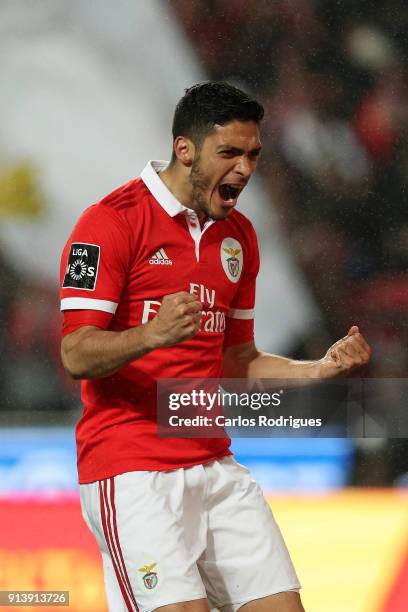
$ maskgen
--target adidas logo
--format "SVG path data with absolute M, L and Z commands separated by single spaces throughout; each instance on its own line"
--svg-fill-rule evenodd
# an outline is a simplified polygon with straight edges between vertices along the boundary
M 173 265 L 173 260 L 169 259 L 163 248 L 160 248 L 149 260 L 149 264 L 154 265 Z

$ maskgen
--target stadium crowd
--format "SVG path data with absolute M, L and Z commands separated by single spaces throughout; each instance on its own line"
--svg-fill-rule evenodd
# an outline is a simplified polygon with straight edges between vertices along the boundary
M 60 412 L 54 424 L 60 424 L 62 412 L 78 407 L 78 388 L 63 373 L 59 355 L 61 319 L 59 311 L 58 294 L 54 287 L 36 283 L 34 279 L 16 272 L 0 251 L 0 348 L 2 363 L 0 370 L 0 389 L 2 400 L 2 409 L 0 413 L 0 422 L 5 425 L 20 424 L 23 417 L 25 425 L 42 421 L 52 425 L 49 418 L 53 413 Z
M 358 322 L 374 350 L 368 377 L 408 377 L 408 330 L 405 313 L 408 302 L 408 217 L 406 211 L 408 168 L 408 37 L 408 6 L 401 0 L 385 0 L 379 4 L 368 0 L 346 0 L 334 3 L 329 0 L 173 0 L 169 4 L 190 40 L 209 79 L 224 79 L 243 87 L 261 100 L 266 110 L 263 132 L 264 151 L 259 167 L 281 225 L 320 307 L 324 322 L 289 352 L 298 358 L 319 358 L 332 340 L 345 334 L 348 323 Z M 42 287 L 15 274 L 0 253 L 0 346 L 4 364 L 0 372 L 0 384 L 4 410 L 79 410 L 77 388 L 61 373 L 58 351 L 60 321 L 55 287 Z M 372 459 L 373 467 L 355 480 L 373 484 L 392 482 L 397 475 L 408 471 L 404 441 L 392 442 L 369 442 L 363 453 L 366 461 Z
M 263 133 L 264 147 L 260 169 L 287 238 L 321 309 L 326 323 L 296 346 L 296 356 L 302 358 L 319 358 L 329 340 L 344 335 L 348 324 L 358 322 L 373 348 L 372 362 L 365 376 L 403 378 L 408 375 L 408 331 L 406 312 L 408 301 L 408 225 L 406 184 L 408 177 L 408 40 L 406 36 L 408 6 L 401 0 L 386 0 L 380 3 L 363 0 L 332 2 L 328 0 L 257 0 L 253 3 L 242 0 L 175 0 L 172 5 L 209 78 L 229 81 L 248 90 L 262 101 L 266 110 Z M 358 444 L 364 459 L 356 474 L 356 481 L 376 484 L 388 482 L 408 470 L 406 442 L 371 440 Z
M 370 375 L 401 377 L 408 373 L 408 330 L 403 312 L 408 304 L 408 284 L 405 273 L 408 260 L 408 228 L 406 182 L 408 174 L 408 75 L 406 67 L 408 45 L 404 30 L 408 17 L 408 8 L 401 2 L 372 3 L 366 0 L 336 3 L 328 1 L 286 0 L 247 2 L 243 0 L 176 0 L 173 5 L 210 78 L 228 80 L 249 89 L 265 105 L 264 146 L 261 170 L 282 225 L 326 318 L 330 335 L 336 337 L 345 334 L 347 322 L 357 320 L 375 348 Z M 321 355 L 320 343 L 309 339 L 304 350 L 308 358 Z

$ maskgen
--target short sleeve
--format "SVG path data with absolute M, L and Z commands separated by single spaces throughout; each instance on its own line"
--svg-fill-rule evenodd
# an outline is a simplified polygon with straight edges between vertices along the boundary
M 61 311 L 96 311 L 95 324 L 100 321 L 100 313 L 107 313 L 111 316 L 115 314 L 127 277 L 130 258 L 130 237 L 128 227 L 126 223 L 117 212 L 102 204 L 96 204 L 85 211 L 78 221 L 62 252 L 60 273 L 61 289 Z M 84 324 L 92 324 L 92 316 L 90 312 L 84 313 Z
M 226 314 L 226 325 L 224 347 L 249 342 L 254 339 L 254 317 L 256 286 L 256 280 L 259 270 L 259 253 L 257 237 L 252 224 L 249 224 L 246 244 L 244 268 L 237 292 Z

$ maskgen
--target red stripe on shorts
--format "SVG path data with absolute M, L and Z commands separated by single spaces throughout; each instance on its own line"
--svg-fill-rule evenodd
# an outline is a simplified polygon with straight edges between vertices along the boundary
M 129 598 L 119 566 L 118 566 L 115 553 L 112 548 L 109 521 L 109 515 L 107 520 L 106 508 L 110 512 L 105 499 L 105 492 L 104 490 L 107 484 L 106 481 L 99 481 L 99 488 L 100 504 L 102 524 L 106 542 L 109 550 L 114 569 L 122 595 L 127 607 L 128 612 L 135 612 L 132 603 Z
M 132 587 L 128 575 L 122 552 L 120 544 L 117 526 L 116 515 L 115 498 L 115 494 L 114 477 L 109 480 L 111 485 L 110 490 L 110 499 L 112 510 L 113 521 L 114 535 L 117 548 L 120 558 L 125 581 L 127 585 L 129 593 L 136 608 L 136 612 L 140 612 L 132 589 Z

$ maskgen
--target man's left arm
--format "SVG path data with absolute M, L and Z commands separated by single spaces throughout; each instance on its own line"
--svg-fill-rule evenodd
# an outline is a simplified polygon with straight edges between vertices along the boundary
M 282 379 L 333 378 L 339 376 L 346 376 L 357 368 L 367 364 L 370 358 L 371 349 L 356 325 L 352 326 L 347 335 L 339 340 L 330 347 L 324 357 L 315 361 L 299 361 L 259 351 L 253 341 L 226 347 L 224 351 L 223 368 L 222 378 L 247 378 Z

